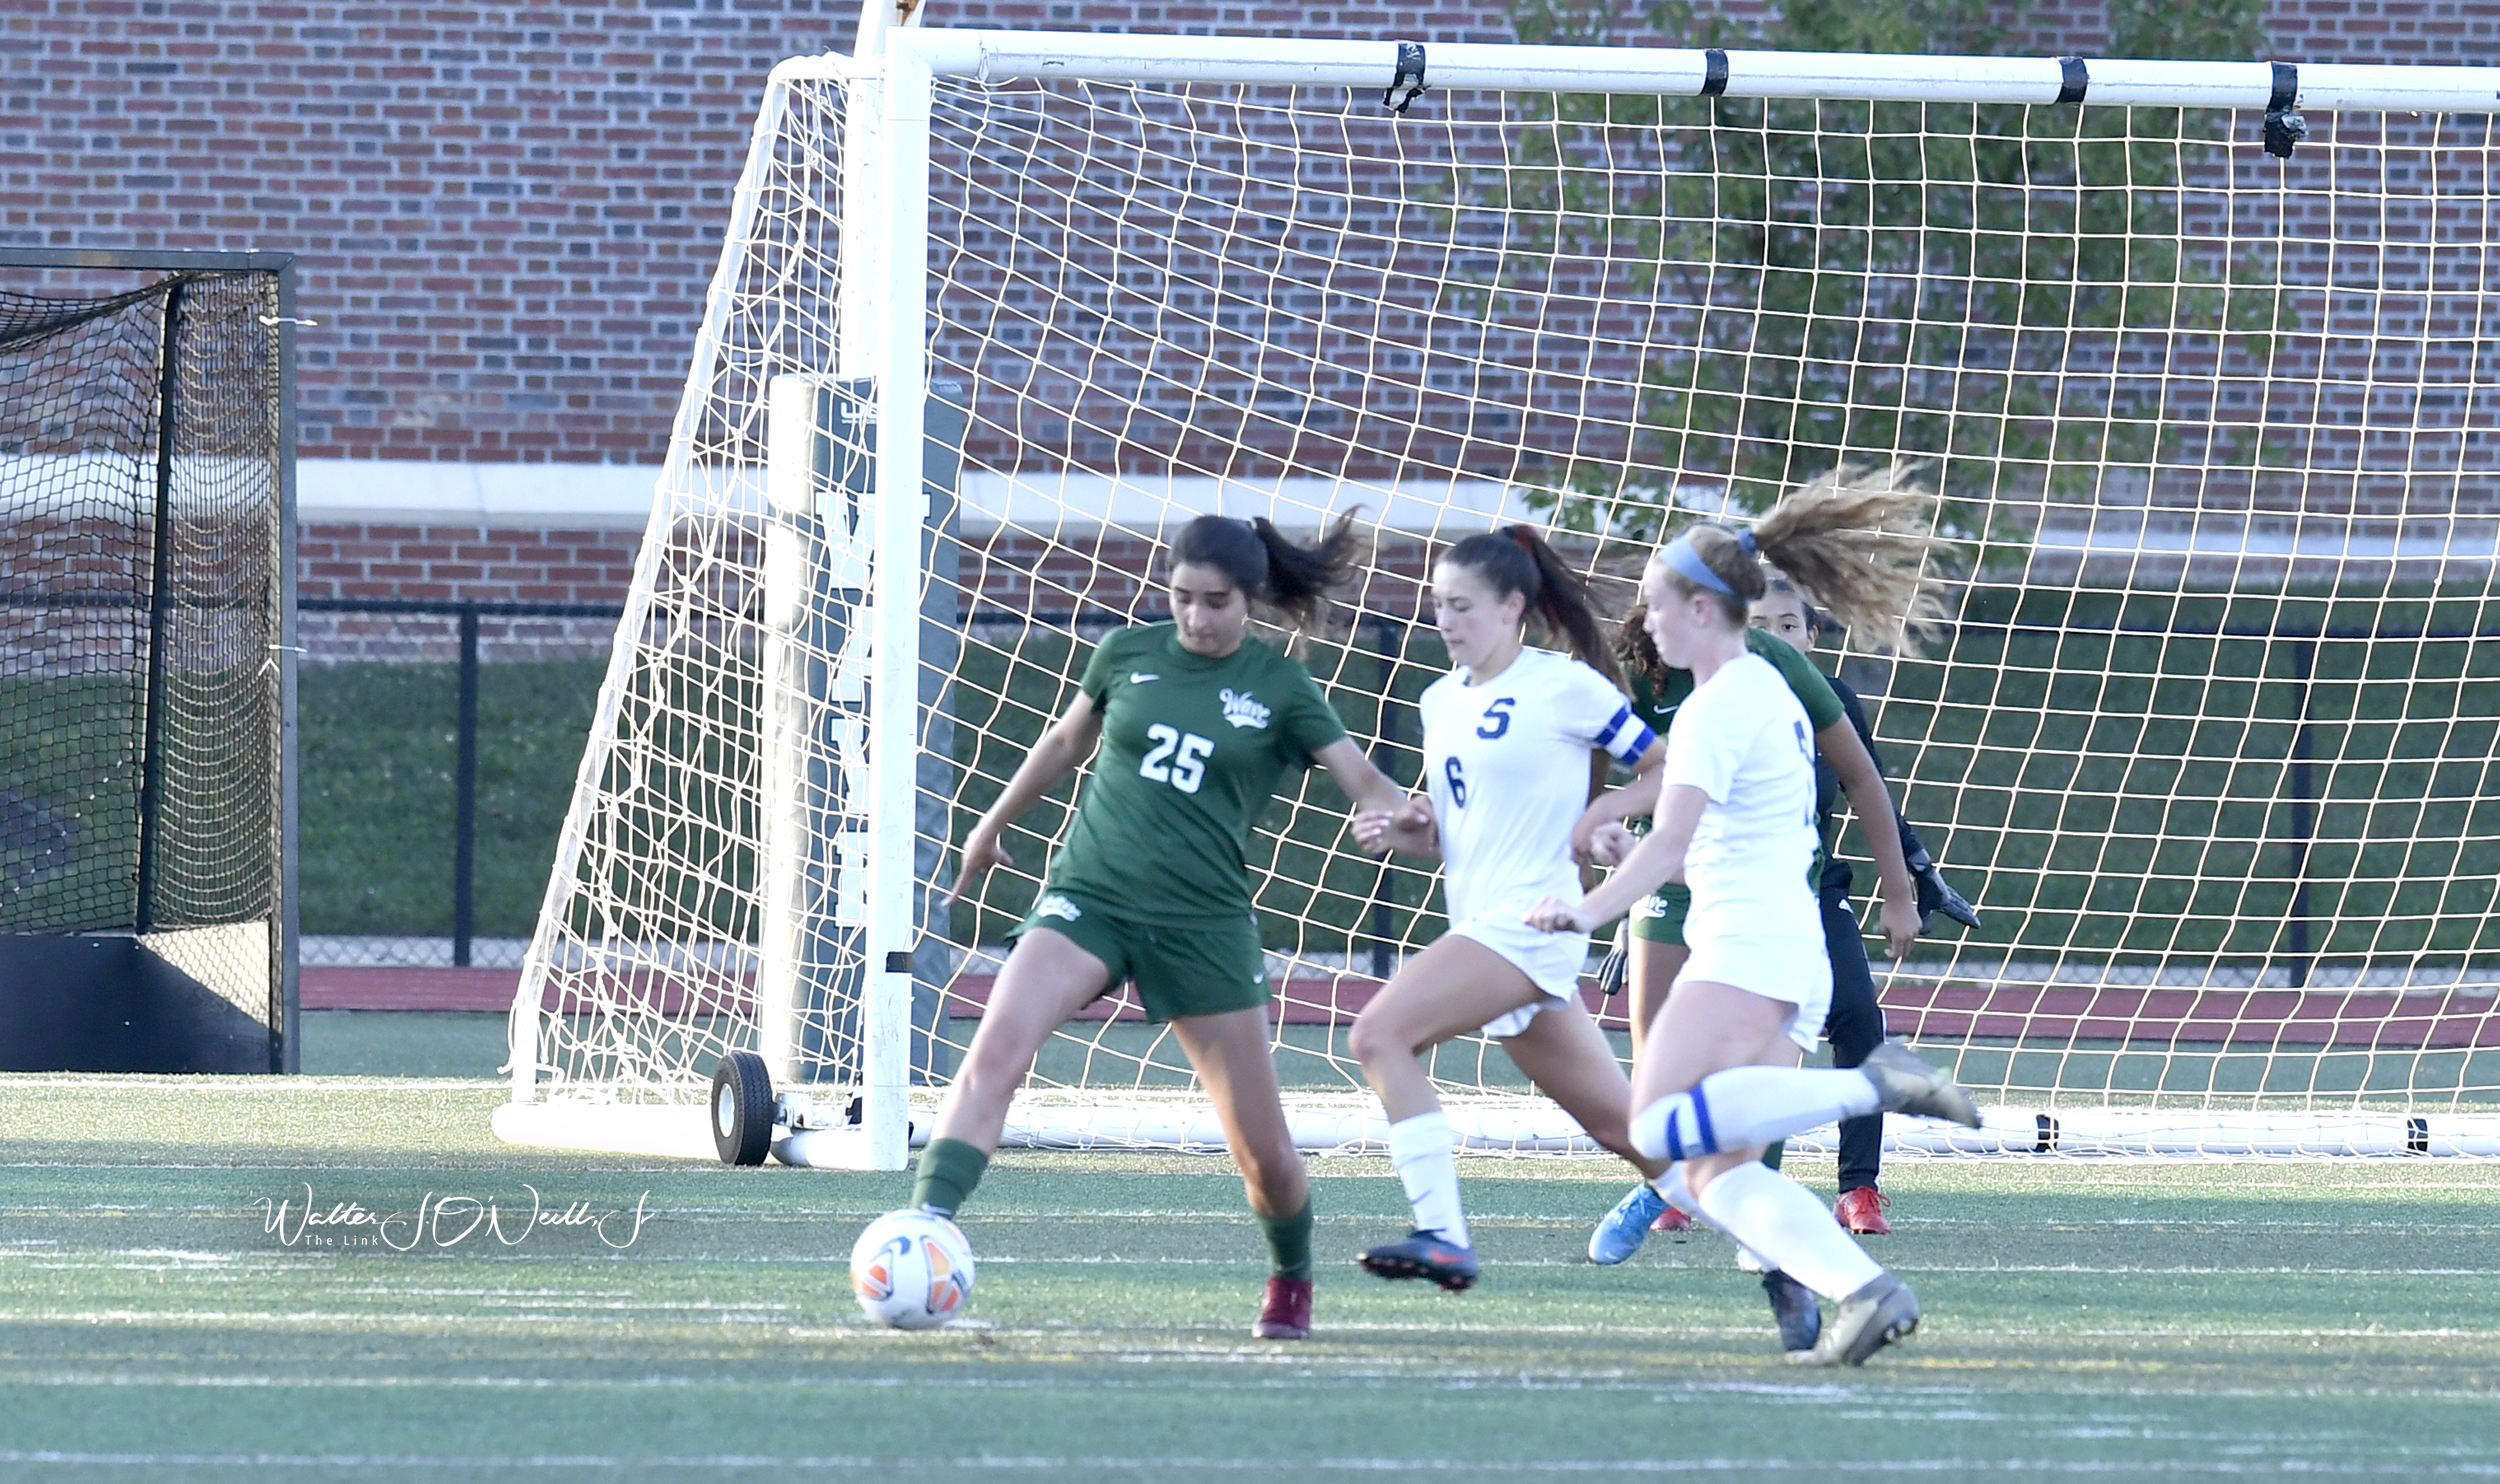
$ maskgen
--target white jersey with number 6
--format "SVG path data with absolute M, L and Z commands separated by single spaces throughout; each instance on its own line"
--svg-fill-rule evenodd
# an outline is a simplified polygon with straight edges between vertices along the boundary
M 1449 920 L 1454 926 L 1478 920 L 1518 923 L 1546 895 L 1576 898 L 1582 889 L 1569 847 L 1570 830 L 1588 800 L 1590 750 L 1601 747 L 1628 765 L 1647 751 L 1655 737 L 1612 683 L 1574 657 L 1549 651 L 1527 648 L 1492 680 L 1477 685 L 1464 667 L 1434 682 L 1420 697 L 1427 782 L 1438 825 Z

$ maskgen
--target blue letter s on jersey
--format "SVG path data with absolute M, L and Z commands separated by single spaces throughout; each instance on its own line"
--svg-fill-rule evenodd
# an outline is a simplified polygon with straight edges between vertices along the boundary
M 1477 737 L 1485 739 L 1497 739 L 1505 735 L 1511 722 L 1511 709 L 1515 704 L 1515 698 L 1505 697 L 1492 701 L 1486 709 L 1482 722 L 1476 732 Z

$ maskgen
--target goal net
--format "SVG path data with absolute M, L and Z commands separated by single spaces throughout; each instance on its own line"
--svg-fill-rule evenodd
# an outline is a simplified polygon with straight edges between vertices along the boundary
M 751 1049 L 849 1146 L 786 1158 L 899 1163 L 972 1031 L 1070 806 L 1046 800 L 1008 838 L 1015 860 L 949 909 L 953 847 L 1057 711 L 1106 627 L 1161 617 L 1166 538 L 1205 510 L 1308 528 L 1359 505 L 1379 539 L 1308 662 L 1356 736 L 1394 777 L 1417 781 L 1415 697 L 1444 667 L 1423 584 L 1437 546 L 1511 518 L 1548 524 L 1618 606 L 1650 544 L 1688 519 L 1746 515 L 1839 463 L 1922 459 L 1939 492 L 1952 623 L 1921 655 L 1884 661 L 1864 634 L 1820 651 L 1867 696 L 1898 799 L 1984 926 L 1936 930 L 1877 976 L 1892 1032 L 1952 1066 L 1990 1110 L 1977 1134 L 1896 1127 L 1898 1144 L 1963 1151 L 2500 1153 L 2500 791 L 2490 767 L 2500 704 L 2490 587 L 2500 503 L 2490 75 L 2487 71 L 1458 46 L 901 30 L 880 62 L 809 58 L 777 69 L 758 123 L 640 565 L 515 1013 L 509 1138 L 709 1154 L 704 1098 L 719 1057 Z M 1346 1048 L 1346 1026 L 1383 977 L 1444 927 L 1431 873 L 1355 852 L 1334 786 L 1314 774 L 1275 803 L 1250 858 L 1274 983 L 1276 1056 L 1306 1148 L 1375 1148 L 1384 1127 Z M 1220 1146 L 1173 1038 L 1117 991 L 1050 1041 L 1008 1127 L 1011 1142 Z M 1472 1148 L 1593 1149 L 1480 1038 L 1460 1038 L 1431 1062 Z
M 281 255 L 121 253 L 0 249 L 0 831 L 0 1066 L 25 1070 L 276 1072 L 289 1067 L 286 816 L 281 792 L 291 510 L 282 499 L 291 460 Z

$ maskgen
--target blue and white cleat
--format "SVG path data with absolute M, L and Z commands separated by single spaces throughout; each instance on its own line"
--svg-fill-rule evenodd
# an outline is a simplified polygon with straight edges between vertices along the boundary
M 1640 1249 L 1656 1218 L 1668 1209 L 1668 1202 L 1645 1180 L 1636 1184 L 1595 1227 L 1590 1238 L 1588 1251 L 1590 1262 L 1602 1265 L 1617 1265 L 1626 1261 Z

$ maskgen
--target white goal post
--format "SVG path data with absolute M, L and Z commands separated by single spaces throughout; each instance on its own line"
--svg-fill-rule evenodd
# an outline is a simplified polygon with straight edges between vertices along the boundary
M 1321 678 L 1371 708 L 1358 738 L 1394 751 L 1397 707 L 1422 672 L 1414 580 L 1429 546 L 1524 511 L 1574 532 L 1600 576 L 1673 517 L 1753 508 L 1785 479 L 1847 460 L 1925 456 L 1938 466 L 1965 624 L 1925 667 L 1859 668 L 1915 819 L 1998 934 L 1878 969 L 1896 1030 L 1955 1059 L 1992 1111 L 1983 1131 L 1895 1130 L 1904 1146 L 1958 1152 L 2500 1154 L 2492 800 L 2450 780 L 2488 729 L 2489 676 L 2438 647 L 2484 633 L 2500 472 L 2471 431 L 2500 395 L 2440 347 L 2500 327 L 2500 294 L 2454 266 L 2494 247 L 2491 69 L 1583 48 L 895 28 L 878 56 L 794 58 L 767 83 L 644 545 L 511 1022 L 511 1095 L 494 1126 L 513 1142 L 713 1158 L 714 1066 L 751 1051 L 779 1091 L 773 1151 L 791 1164 L 901 1169 L 1048 846 L 1046 809 L 996 901 L 938 907 L 968 796 L 1063 698 L 1100 623 L 1151 615 L 1152 554 L 1167 523 L 1214 507 L 1301 527 L 1360 503 L 1387 533 Z M 1376 1148 L 1382 1125 L 1341 1047 L 1346 1012 L 1373 975 L 1434 935 L 1428 884 L 1381 874 L 1330 834 L 1332 796 L 1309 784 L 1263 830 L 1258 875 L 1283 985 L 1277 1040 L 1305 1148 Z M 1009 1140 L 1072 1147 L 1220 1147 L 1164 1037 L 1115 1013 L 1065 1034 L 1010 1123 Z M 2431 233 L 2412 353 L 2339 358 L 2333 291 L 2368 293 L 2373 338 L 2400 277 L 2337 279 L 2336 224 L 2370 214 Z M 1589 1151 L 1562 1114 L 1511 1087 L 1472 1041 L 1435 1062 L 1474 1148 Z M 2335 765 L 2356 757 L 2459 814 L 2339 841 Z M 2380 754 L 2357 731 L 2400 629 L 2409 691 L 2456 691 Z M 2322 912 L 2317 858 L 2348 843 L 2362 881 L 2381 842 L 2410 851 L 2386 891 Z M 2402 443 L 2375 438 L 2380 396 L 2406 398 Z M 1885 216 L 1901 183 L 1922 192 L 1914 223 Z M 2366 155 L 2378 205 L 2343 206 Z M 2105 845 L 2073 867 L 2101 801 Z M 2357 686 L 2339 721 L 2316 696 Z

